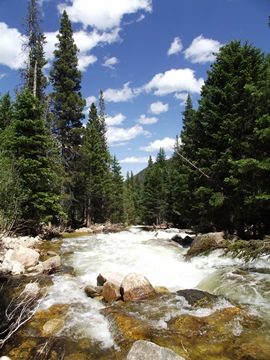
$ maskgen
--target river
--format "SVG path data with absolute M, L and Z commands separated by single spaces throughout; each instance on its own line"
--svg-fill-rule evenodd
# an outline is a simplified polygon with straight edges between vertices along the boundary
M 68 311 L 65 316 L 64 323 L 57 336 L 66 339 L 70 342 L 80 344 L 81 359 L 113 359 L 112 354 L 119 352 L 119 341 L 116 340 L 110 319 L 104 314 L 103 309 L 112 305 L 87 297 L 84 291 L 86 285 L 97 285 L 97 276 L 101 273 L 107 271 L 119 272 L 125 275 L 129 273 L 139 273 L 145 275 L 153 286 L 164 286 L 172 293 L 185 289 L 199 289 L 215 295 L 222 295 L 213 307 L 201 307 L 194 309 L 187 305 L 182 298 L 173 299 L 165 295 L 159 302 L 138 304 L 128 310 L 137 321 L 148 321 L 151 327 L 162 333 L 166 330 L 170 321 L 174 316 L 187 315 L 202 319 L 221 309 L 239 307 L 256 320 L 257 325 L 248 325 L 248 331 L 254 326 L 253 333 L 249 335 L 253 340 L 258 327 L 263 344 L 266 339 L 270 340 L 270 282 L 269 278 L 270 268 L 270 261 L 266 258 L 261 258 L 247 264 L 242 260 L 222 255 L 221 249 L 206 256 L 198 256 L 187 261 L 185 256 L 187 249 L 169 240 L 179 231 L 175 229 L 155 232 L 143 230 L 139 227 L 132 227 L 129 231 L 115 233 L 67 237 L 62 240 L 61 253 L 63 264 L 74 267 L 76 273 L 74 277 L 62 275 L 53 276 L 53 285 L 48 287 L 47 294 L 40 304 L 39 310 L 46 311 L 54 305 L 68 305 Z M 243 330 L 243 322 L 234 320 L 232 336 L 238 338 Z M 104 349 L 97 355 L 90 355 L 92 347 Z M 215 356 L 208 359 L 231 359 L 230 355 Z M 186 359 L 197 359 L 196 354 L 187 356 Z M 85 345 L 86 338 L 91 343 L 91 347 Z M 254 359 L 265 359 L 262 357 L 255 355 Z M 71 356 L 62 359 L 73 359 Z M 151 335 L 152 340 L 157 335 Z M 109 355 L 103 355 L 107 350 Z M 246 359 L 253 359 L 250 355 Z M 239 355 L 239 359 L 245 358 Z

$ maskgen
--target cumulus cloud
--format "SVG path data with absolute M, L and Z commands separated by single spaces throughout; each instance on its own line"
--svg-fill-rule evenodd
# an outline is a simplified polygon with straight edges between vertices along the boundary
M 121 125 L 124 121 L 126 118 L 127 117 L 120 113 L 113 116 L 107 116 L 106 118 L 106 122 L 107 126 L 112 126 Z
M 175 92 L 181 92 L 200 93 L 201 88 L 204 82 L 203 78 L 197 79 L 195 77 L 195 72 L 191 69 L 187 68 L 185 69 L 173 69 L 169 70 L 164 73 L 160 73 L 154 76 L 150 82 L 144 86 L 144 90 L 147 92 L 154 90 L 154 95 L 166 95 Z
M 175 143 L 175 139 L 166 137 L 162 140 L 157 140 L 153 142 L 150 142 L 148 146 L 138 148 L 141 150 L 149 152 L 154 152 L 159 151 L 160 148 L 162 148 L 166 151 L 172 151 L 172 147 L 173 148 Z
M 135 94 L 131 88 L 129 86 L 129 82 L 125 84 L 124 84 L 122 89 L 112 89 L 110 88 L 108 89 L 103 92 L 104 100 L 110 102 L 124 102 L 132 100 L 136 95 Z
M 168 104 L 164 104 L 160 101 L 158 101 L 156 102 L 151 104 L 150 107 L 150 112 L 154 114 L 159 114 L 165 112 L 167 112 L 169 108 L 169 105 Z
M 0 64 L 5 65 L 14 70 L 17 70 L 25 66 L 25 62 L 27 57 L 25 53 L 22 52 L 22 43 L 27 42 L 27 38 L 20 33 L 17 29 L 13 28 L 9 28 L 7 24 L 3 22 L 0 22 Z
M 91 106 L 91 104 L 96 102 L 97 100 L 98 99 L 94 96 L 90 96 L 86 98 L 86 106 L 89 106 L 87 107 Z
M 214 53 L 218 53 L 220 48 L 223 45 L 218 42 L 218 41 L 211 39 L 204 38 L 202 35 L 200 35 L 192 41 L 191 45 L 184 51 L 185 57 L 185 58 L 193 63 L 201 63 L 212 62 L 216 59 Z
M 97 61 L 97 57 L 93 55 L 84 55 L 82 54 L 78 56 L 78 69 L 83 72 L 86 71 L 87 67 L 92 64 L 96 62 Z
M 137 137 L 138 136 L 142 135 L 146 136 L 150 136 L 152 134 L 149 132 L 144 130 L 142 126 L 138 124 L 136 124 L 136 125 L 130 128 L 126 128 L 108 127 L 107 133 L 106 133 L 109 146 L 110 145 L 115 145 L 119 143 L 123 146 L 123 142 L 126 142 Z
M 116 57 L 112 57 L 110 58 L 105 58 L 105 60 L 103 64 L 102 65 L 106 67 L 108 67 L 112 69 L 116 68 L 113 66 L 116 65 L 118 63 L 118 59 Z
M 80 51 L 78 54 L 78 66 L 81 71 L 86 71 L 87 67 L 97 61 L 97 57 L 91 54 L 90 53 L 93 48 L 121 41 L 119 34 L 120 28 L 116 28 L 111 31 L 106 32 L 102 32 L 102 33 L 95 29 L 91 32 L 87 32 L 82 30 L 73 33 L 74 40 L 77 46 Z M 45 55 L 47 60 L 53 60 L 54 56 L 55 45 L 58 41 L 57 36 L 58 32 L 45 32 L 46 42 L 44 48 Z
M 133 157 L 128 157 L 119 161 L 121 163 L 134 163 L 132 164 L 139 163 L 146 163 L 147 165 L 149 158 L 147 157 L 137 157 L 131 156 Z
M 179 99 L 180 101 L 181 99 L 180 104 L 181 106 L 182 104 L 182 106 L 186 104 L 187 96 L 188 98 L 188 93 L 176 93 L 175 96 L 175 98 Z
M 169 50 L 167 52 L 168 55 L 171 55 L 176 54 L 180 52 L 181 52 L 181 51 L 183 47 L 181 40 L 179 37 L 175 37 L 173 41 L 170 46 Z
M 145 117 L 147 116 L 143 114 L 143 116 L 142 114 L 138 120 L 137 119 L 138 123 L 145 125 L 153 124 L 157 122 L 159 120 L 155 117 Z
M 131 0 L 133 1 L 121 0 L 114 1 L 108 0 L 71 0 L 73 4 L 69 6 L 65 3 L 58 4 L 58 9 L 61 14 L 65 10 L 66 10 L 72 22 L 82 23 L 85 29 L 89 26 L 104 30 L 105 30 L 120 26 L 123 17 L 128 14 L 134 14 L 140 11 L 151 12 L 152 8 L 152 0 Z

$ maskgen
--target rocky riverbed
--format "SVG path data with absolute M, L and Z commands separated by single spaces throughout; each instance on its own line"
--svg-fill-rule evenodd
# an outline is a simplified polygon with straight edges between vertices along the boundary
M 23 300 L 17 309 L 27 310 L 24 306 L 28 300 L 29 309 L 22 318 L 24 322 L 0 348 L 0 354 L 11 359 L 37 359 L 94 360 L 172 359 L 232 359 L 268 360 L 270 351 L 269 340 L 269 324 L 242 304 L 223 295 L 214 295 L 207 291 L 198 289 L 186 289 L 174 291 L 152 284 L 145 275 L 146 268 L 142 268 L 142 273 L 100 272 L 95 280 L 95 284 L 84 281 L 78 292 L 77 285 L 81 270 L 67 265 L 68 258 L 85 249 L 92 253 L 91 246 L 102 245 L 102 251 L 107 258 L 112 251 L 109 247 L 112 242 L 121 253 L 119 246 L 124 240 L 116 244 L 109 240 L 104 248 L 101 242 L 103 238 L 94 237 L 92 241 L 89 237 L 90 230 L 84 228 L 83 233 L 88 235 L 81 237 L 82 233 L 70 234 L 70 242 L 74 242 L 74 249 L 69 250 L 69 240 L 65 240 L 64 251 L 62 240 L 45 241 L 37 237 L 5 238 L 2 244 L 0 263 L 2 268 L 2 298 L 4 293 L 7 306 L 11 298 Z M 184 237 L 169 231 L 161 236 L 156 231 L 146 235 L 147 240 L 141 244 L 146 248 L 152 247 L 165 253 L 174 249 L 180 253 L 190 239 Z M 251 275 L 250 270 L 239 267 L 227 274 L 234 280 L 244 283 Z M 208 235 L 206 243 L 212 247 L 216 244 L 217 248 L 222 249 L 224 240 L 220 233 Z M 192 253 L 192 248 L 197 255 L 199 244 L 205 249 L 205 243 L 200 236 L 185 253 L 185 261 L 192 261 L 188 252 Z M 102 324 L 110 330 L 109 339 L 105 339 L 97 330 Z M 84 262 L 85 258 L 83 251 L 78 257 Z M 206 257 L 199 264 L 209 261 Z M 144 258 L 144 252 L 139 251 L 140 256 Z M 51 304 L 51 296 L 57 296 Z M 45 302 L 49 305 L 37 306 Z M 98 255 L 94 256 L 91 261 L 97 259 Z M 224 274 L 229 270 L 221 269 Z M 118 260 L 119 269 L 122 263 Z M 167 278 L 168 285 L 171 279 Z M 125 249 L 124 254 L 129 255 Z M 92 242 L 87 242 L 88 237 Z M 118 254 L 113 255 L 118 259 Z

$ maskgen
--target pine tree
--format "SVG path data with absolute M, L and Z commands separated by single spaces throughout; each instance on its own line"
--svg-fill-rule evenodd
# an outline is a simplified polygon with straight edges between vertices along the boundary
M 101 125 L 97 107 L 93 102 L 90 108 L 88 121 L 83 139 L 83 145 L 82 150 L 84 154 L 84 162 L 85 166 L 84 170 L 85 176 L 85 211 L 86 221 L 89 225 L 92 222 L 103 222 L 109 219 L 110 197 L 112 176 L 111 178 L 110 164 L 108 160 L 109 155 L 108 151 L 104 146 L 106 141 L 104 138 L 104 133 L 101 129 Z
M 7 93 L 3 95 L 0 99 L 0 132 L 6 129 L 6 127 L 10 125 L 12 121 L 13 117 L 14 110 L 13 107 L 13 103 L 10 95 L 8 91 Z
M 269 167 L 262 168 L 262 162 L 267 163 L 261 157 L 269 156 L 269 152 L 262 155 L 259 138 L 255 135 L 258 124 L 262 125 L 261 130 L 263 134 L 269 126 L 269 101 L 265 102 L 265 91 L 269 77 L 269 68 L 266 63 L 265 55 L 258 49 L 246 43 L 242 46 L 239 41 L 232 41 L 231 43 L 223 47 L 212 65 L 212 70 L 208 72 L 208 77 L 202 89 L 202 94 L 198 111 L 198 117 L 203 127 L 202 140 L 197 149 L 197 155 L 200 167 L 205 168 L 211 180 L 203 183 L 197 191 L 197 198 L 201 198 L 205 205 L 206 215 L 210 221 L 232 232 L 236 229 L 239 236 L 244 238 L 244 230 L 245 224 L 258 222 L 262 210 L 260 203 L 262 178 L 269 177 Z M 265 123 L 260 122 L 264 117 Z M 264 188 L 264 195 L 268 196 Z
M 39 100 L 33 95 L 29 89 L 26 89 L 16 96 L 14 119 L 11 125 L 12 132 L 8 139 L 5 152 L 10 154 L 10 158 L 15 157 L 15 162 L 16 170 L 19 175 L 21 186 L 23 190 L 23 200 L 21 204 L 21 209 L 22 219 L 28 227 L 28 233 L 34 233 L 38 232 L 38 228 L 41 221 L 51 221 L 55 219 L 54 217 L 60 214 L 59 198 L 56 189 L 57 182 L 51 169 L 50 160 L 48 154 L 51 144 L 48 140 L 48 134 L 44 120 L 42 116 L 43 112 L 43 108 L 40 104 Z
M 45 37 L 41 30 L 41 26 L 40 11 L 38 7 L 38 0 L 28 0 L 28 14 L 24 20 L 24 24 L 25 34 L 28 40 L 24 45 L 24 49 L 27 53 L 27 60 L 26 69 L 21 69 L 21 75 L 23 79 L 24 83 L 24 88 L 29 88 L 33 94 L 35 96 L 40 100 L 45 102 L 46 97 L 45 92 L 48 83 L 46 78 L 43 72 L 43 68 L 46 64 L 45 56 L 43 48 L 45 43 Z
M 85 105 L 85 101 L 82 97 L 81 91 L 81 83 L 82 75 L 78 68 L 78 60 L 77 55 L 78 49 L 74 41 L 71 23 L 65 10 L 61 19 L 60 31 L 57 36 L 58 40 L 54 54 L 55 57 L 52 70 L 51 69 L 50 78 L 54 92 L 50 94 L 52 104 L 53 124 L 53 130 L 57 138 L 60 148 L 61 161 L 65 172 L 65 176 L 61 187 L 62 203 L 63 209 L 68 213 L 74 227 L 76 224 L 76 207 L 78 203 L 76 189 L 78 189 L 77 182 L 79 170 L 77 166 L 80 161 L 80 149 L 82 134 L 82 119 L 84 118 L 83 109 Z
M 124 219 L 124 186 L 123 177 L 121 173 L 121 168 L 116 158 L 116 156 L 114 156 L 112 160 L 111 168 L 112 176 L 111 196 L 110 199 L 110 219 L 112 223 L 122 223 Z

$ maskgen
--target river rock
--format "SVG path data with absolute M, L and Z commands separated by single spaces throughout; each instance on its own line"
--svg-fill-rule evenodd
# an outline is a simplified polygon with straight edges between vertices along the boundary
M 184 247 L 189 247 L 191 244 L 193 240 L 193 238 L 192 237 L 187 235 L 184 237 L 183 237 L 179 234 L 177 234 L 175 235 L 170 239 L 176 242 L 180 245 Z
M 110 282 L 111 281 L 106 281 L 103 286 L 102 293 L 103 298 L 104 296 L 105 301 L 109 302 L 116 301 L 121 299 L 120 287 L 118 284 Z
M 42 263 L 44 273 L 45 272 L 51 272 L 59 268 L 60 268 L 61 264 L 61 259 L 59 255 L 55 256 L 54 256 L 46 260 Z
M 196 236 L 193 240 L 191 245 L 187 253 L 188 256 L 197 256 L 197 255 L 205 253 L 211 250 L 216 250 L 214 249 L 222 248 L 222 244 L 224 241 L 224 236 L 223 232 L 217 232 L 215 233 L 209 233 L 201 235 Z
M 51 319 L 46 322 L 43 326 L 42 331 L 42 335 L 44 336 L 53 335 L 63 327 L 64 323 L 65 322 L 61 319 L 54 318 L 56 319 Z
M 27 247 L 20 246 L 20 247 L 13 250 L 7 252 L 6 256 L 10 256 L 10 260 L 20 262 L 24 267 L 28 267 L 35 266 L 38 262 L 40 254 L 36 251 L 30 248 L 25 248 Z
M 124 276 L 122 273 L 116 272 L 103 272 L 99 274 L 97 278 L 97 285 L 99 286 L 103 286 L 106 281 L 110 281 L 112 283 L 120 287 L 122 282 L 124 278 Z
M 87 286 L 86 286 L 84 290 L 87 296 L 93 298 L 99 296 L 101 296 L 102 290 L 103 289 L 102 286 L 95 286 L 89 285 Z
M 13 261 L 8 258 L 5 258 L 3 262 L 1 267 L 1 271 L 3 274 L 7 274 L 18 275 L 23 274 L 25 270 L 24 266 L 20 263 L 16 261 Z
M 184 358 L 183 358 L 171 350 L 167 348 L 161 347 L 151 342 L 142 340 L 137 340 L 133 345 L 127 356 L 127 360 L 164 360 L 162 359 L 171 360 L 184 360 Z
M 143 275 L 134 273 L 129 273 L 131 274 L 126 275 L 121 284 L 121 286 L 120 290 L 124 301 L 128 301 L 144 299 L 152 296 L 156 294 L 156 291 L 147 278 Z

